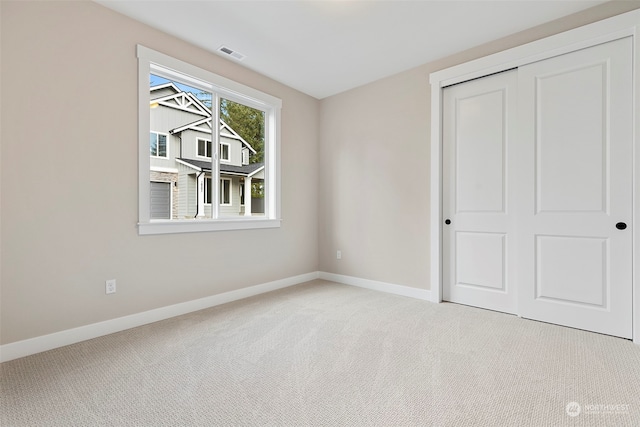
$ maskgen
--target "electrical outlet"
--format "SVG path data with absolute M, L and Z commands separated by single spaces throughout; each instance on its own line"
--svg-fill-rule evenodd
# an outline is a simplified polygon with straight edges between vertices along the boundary
M 106 294 L 111 294 L 116 292 L 116 280 L 114 279 L 110 279 L 112 280 L 106 280 L 105 285 L 105 290 Z
M 337 250 L 336 257 L 336 259 L 340 260 L 342 257 L 342 255 L 341 250 Z

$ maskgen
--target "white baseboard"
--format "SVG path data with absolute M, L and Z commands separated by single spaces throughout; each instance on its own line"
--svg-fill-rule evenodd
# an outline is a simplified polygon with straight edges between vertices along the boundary
M 199 299 L 159 308 L 118 318 L 79 327 L 0 346 L 0 362 L 8 361 L 102 336 L 200 310 L 295 285 L 319 278 L 330 281 L 408 297 L 431 301 L 431 291 L 349 276 L 316 271 L 228 292 Z
M 312 272 L 224 293 L 130 315 L 54 333 L 0 346 L 0 362 L 4 362 L 102 336 L 192 312 L 291 286 L 320 278 L 319 272 Z
M 319 272 L 319 278 L 325 280 L 331 281 L 343 284 L 355 286 L 383 292 L 419 299 L 423 300 L 432 301 L 431 291 L 422 289 L 393 284 L 350 276 L 324 272 Z

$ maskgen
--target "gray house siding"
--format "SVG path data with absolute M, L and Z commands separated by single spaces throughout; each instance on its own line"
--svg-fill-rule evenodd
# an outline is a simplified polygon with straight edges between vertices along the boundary
M 187 199 L 186 210 L 188 218 L 194 218 L 197 213 L 197 207 L 196 203 L 197 197 L 197 183 L 196 174 L 188 174 L 187 177 Z
M 242 165 L 242 149 L 244 145 L 240 140 L 226 136 L 223 132 L 220 139 L 221 143 L 226 143 L 230 145 L 230 152 L 229 161 L 224 163 L 235 165 Z
M 151 157 L 150 166 L 175 168 L 175 158 L 180 157 L 181 143 L 179 135 L 171 135 L 168 131 L 203 118 L 203 116 L 176 109 L 160 106 L 153 109 L 153 113 L 150 116 L 150 128 L 151 132 L 156 132 L 166 134 L 168 139 L 168 146 L 169 150 L 167 158 Z
M 177 164 L 178 170 L 178 187 L 184 190 L 179 192 L 178 211 L 178 218 L 183 219 L 194 218 L 196 214 L 196 201 L 197 183 L 196 178 L 198 173 L 192 169 L 181 164 Z

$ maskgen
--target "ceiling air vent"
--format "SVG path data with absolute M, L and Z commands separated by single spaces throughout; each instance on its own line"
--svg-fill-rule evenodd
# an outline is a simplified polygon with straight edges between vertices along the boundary
M 244 60 L 246 56 L 225 46 L 220 46 L 222 47 L 218 48 L 218 52 L 222 53 L 226 56 L 229 56 L 238 61 L 240 61 Z

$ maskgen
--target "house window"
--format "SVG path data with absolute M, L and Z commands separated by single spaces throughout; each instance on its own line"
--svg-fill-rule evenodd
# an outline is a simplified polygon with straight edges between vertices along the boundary
M 167 135 L 156 132 L 150 132 L 150 156 L 157 157 L 168 158 Z
M 211 141 L 202 139 L 198 139 L 198 156 L 203 157 L 207 157 L 207 158 L 211 157 L 211 153 L 212 143 Z M 220 161 L 230 161 L 230 145 L 225 143 L 220 143 Z
M 152 234 L 280 227 L 280 212 L 279 133 L 281 101 L 272 96 L 158 52 L 139 45 L 137 49 L 139 92 L 139 220 L 139 234 Z M 150 173 L 161 169 L 176 174 L 176 214 L 168 219 L 152 220 L 150 205 L 151 196 Z M 246 179 L 251 181 L 252 194 L 262 199 L 245 214 L 237 200 L 233 205 L 235 191 L 239 190 L 237 183 Z M 174 145 L 169 151 L 169 134 Z M 225 176 L 238 176 L 233 181 Z M 143 155 L 148 149 L 152 155 Z M 147 134 L 151 134 L 148 147 Z M 221 185 L 211 185 L 218 180 Z
M 232 205 L 231 196 L 231 192 L 232 180 L 224 178 L 220 180 L 220 204 L 224 206 L 228 206 Z
M 198 139 L 198 156 L 210 158 L 211 156 L 211 150 L 212 144 L 210 140 L 200 139 Z
M 220 143 L 220 160 L 223 161 L 230 161 L 230 145 L 225 143 Z
M 204 202 L 206 204 L 211 204 L 212 197 L 212 193 L 211 182 L 212 182 L 211 178 L 205 178 L 204 183 L 204 197 L 205 195 Z
M 223 178 L 220 181 L 220 204 L 224 206 L 228 206 L 232 205 L 231 196 L 231 191 L 232 183 L 231 179 Z M 205 178 L 204 182 L 205 188 L 204 194 L 206 195 L 204 200 L 205 204 L 211 204 L 212 199 L 213 195 L 212 190 L 212 178 Z

